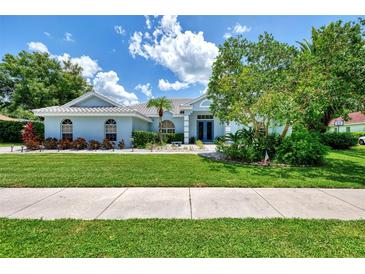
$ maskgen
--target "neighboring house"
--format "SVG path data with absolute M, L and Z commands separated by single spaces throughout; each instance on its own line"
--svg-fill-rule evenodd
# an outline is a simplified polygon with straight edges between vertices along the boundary
M 351 118 L 347 121 L 344 121 L 344 119 L 340 117 L 331 120 L 328 125 L 329 127 L 329 131 L 334 132 L 365 132 L 365 115 L 361 112 L 354 112 L 349 114 L 349 118 Z
M 133 130 L 141 130 L 158 132 L 159 126 L 159 118 L 155 108 L 147 108 L 147 103 L 144 103 L 127 106 L 117 103 L 110 98 L 95 92 L 89 92 L 81 96 L 62 106 L 55 106 L 38 109 L 33 110 L 34 114 L 44 118 L 45 132 L 45 138 L 69 139 L 73 140 L 79 137 L 101 141 L 106 137 L 113 141 L 118 142 L 123 139 L 125 143 L 126 147 L 130 147 L 130 140 Z M 244 127 L 235 123 L 227 124 L 223 123 L 210 112 L 210 101 L 205 94 L 195 99 L 171 99 L 173 108 L 169 111 L 165 111 L 163 116 L 162 129 L 163 133 L 184 133 L 184 143 L 189 143 L 190 138 L 193 137 L 207 143 L 213 142 L 217 137 L 222 136 L 229 132 L 234 132 L 238 129 Z M 282 127 L 272 127 L 271 132 L 281 133 Z

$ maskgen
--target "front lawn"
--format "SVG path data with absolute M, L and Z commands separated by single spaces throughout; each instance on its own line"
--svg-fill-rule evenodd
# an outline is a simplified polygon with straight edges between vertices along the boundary
M 44 153 L 38 154 L 0 154 L 0 186 L 5 187 L 118 187 L 129 186 L 150 187 L 157 186 L 184 187 L 193 186 L 230 187 L 338 187 L 361 188 L 365 187 L 365 147 L 358 146 L 350 150 L 340 151 L 332 151 L 327 157 L 327 164 L 322 167 L 263 167 L 217 162 L 194 155 L 185 154 L 163 155 L 151 154 L 147 155 L 115 154 L 74 154 L 60 153 L 48 154 Z
M 53 221 L 0 219 L 0 257 L 227 257 L 354 257 L 365 257 L 365 221 L 302 220 L 298 219 L 225 219 L 201 220 L 151 220 L 99 221 L 59 220 Z

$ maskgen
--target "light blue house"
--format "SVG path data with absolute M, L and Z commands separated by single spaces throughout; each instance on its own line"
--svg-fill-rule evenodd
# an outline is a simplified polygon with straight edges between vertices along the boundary
M 130 139 L 134 130 L 141 130 L 158 132 L 159 124 L 159 118 L 156 108 L 147 108 L 147 103 L 143 103 L 129 106 L 122 105 L 116 102 L 112 99 L 95 92 L 90 92 L 81 96 L 62 106 L 55 106 L 38 109 L 33 110 L 34 114 L 44 118 L 45 132 L 45 138 L 69 139 L 73 140 L 79 137 L 89 140 L 93 139 L 101 142 L 105 137 L 117 142 L 124 140 L 126 147 L 131 147 Z M 163 133 L 184 133 L 184 143 L 189 143 L 190 138 L 193 137 L 197 140 L 201 140 L 206 143 L 212 143 L 217 137 L 222 136 L 229 132 L 233 132 L 242 127 L 234 123 L 228 124 L 223 123 L 210 112 L 210 100 L 204 95 L 194 99 L 171 99 L 172 107 L 171 111 L 166 111 L 163 116 L 162 129 Z M 282 128 L 278 127 L 271 130 L 279 132 Z

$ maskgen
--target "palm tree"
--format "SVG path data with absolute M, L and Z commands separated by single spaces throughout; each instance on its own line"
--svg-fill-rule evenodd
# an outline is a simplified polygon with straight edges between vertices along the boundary
M 162 137 L 162 119 L 164 112 L 172 109 L 172 105 L 170 100 L 168 100 L 165 96 L 163 97 L 151 99 L 148 101 L 147 106 L 148 108 L 155 107 L 159 116 L 159 137 L 161 144 L 163 140 Z
M 299 48 L 301 52 L 307 52 L 312 54 L 315 53 L 315 49 L 314 48 L 313 43 L 312 43 L 306 39 L 302 40 L 304 41 L 295 41 L 299 44 Z

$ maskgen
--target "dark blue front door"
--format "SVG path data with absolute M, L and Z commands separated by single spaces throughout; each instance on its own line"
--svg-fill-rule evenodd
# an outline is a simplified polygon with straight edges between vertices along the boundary
M 197 139 L 202 141 L 205 142 L 213 142 L 213 138 L 214 134 L 213 133 L 213 121 L 198 121 L 197 124 Z

